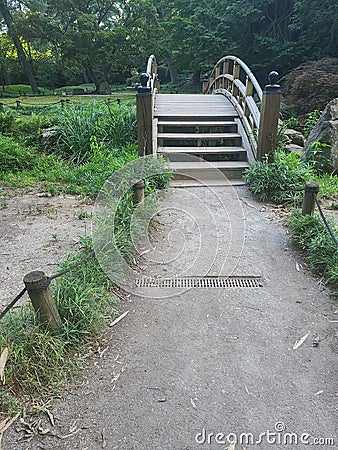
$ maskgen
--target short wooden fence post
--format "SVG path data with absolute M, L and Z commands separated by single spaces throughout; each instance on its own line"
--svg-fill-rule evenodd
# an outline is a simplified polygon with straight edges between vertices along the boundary
M 281 93 L 280 87 L 277 83 L 279 76 L 278 72 L 271 72 L 269 75 L 270 84 L 265 87 L 262 100 L 257 149 L 257 159 L 261 161 L 265 156 L 271 152 L 271 146 L 275 149 L 278 124 L 280 115 Z
M 26 274 L 23 280 L 35 311 L 37 312 L 38 319 L 41 324 L 46 325 L 52 329 L 58 329 L 61 325 L 61 319 L 50 290 L 46 285 L 47 283 L 47 277 L 43 271 L 34 271 Z
M 142 204 L 144 201 L 144 192 L 145 184 L 144 180 L 140 180 L 133 185 L 133 203 L 136 204 Z
M 317 183 L 311 182 L 305 186 L 304 198 L 303 196 L 302 213 L 304 215 L 309 215 L 313 214 L 315 207 L 316 202 L 315 202 L 317 195 L 319 191 L 319 186 Z

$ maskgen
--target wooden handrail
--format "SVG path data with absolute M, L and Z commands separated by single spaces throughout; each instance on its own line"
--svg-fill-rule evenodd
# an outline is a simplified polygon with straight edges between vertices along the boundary
M 261 103 L 263 96 L 263 92 L 257 80 L 247 65 L 240 59 L 234 56 L 229 55 L 220 59 L 216 64 L 204 88 L 204 94 L 220 93 L 226 96 L 236 108 L 242 122 L 255 156 L 257 159 L 257 139 L 260 122 L 260 111 L 257 103 Z
M 148 60 L 146 72 L 149 76 L 148 87 L 150 87 L 153 94 L 154 96 L 159 90 L 160 86 L 158 78 L 157 67 L 157 63 L 155 55 L 151 55 Z

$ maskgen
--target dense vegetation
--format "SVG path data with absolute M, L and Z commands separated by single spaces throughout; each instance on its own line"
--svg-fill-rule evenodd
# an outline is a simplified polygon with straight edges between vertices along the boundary
M 277 68 L 284 73 L 304 61 L 338 54 L 338 5 L 328 0 L 231 0 L 216 0 L 207 2 L 200 0 L 176 0 L 168 2 L 161 0 L 97 1 L 45 0 L 0 0 L 0 11 L 9 33 L 0 35 L 0 60 L 2 85 L 30 82 L 34 91 L 38 92 L 39 86 L 54 87 L 92 82 L 98 92 L 105 91 L 106 84 L 124 81 L 144 69 L 147 58 L 152 52 L 156 54 L 162 67 L 161 78 L 176 83 L 179 77 L 194 73 L 193 80 L 198 80 L 202 71 L 208 70 L 218 59 L 226 54 L 236 54 L 246 62 L 262 80 L 271 68 Z
M 268 201 L 278 204 L 284 204 L 292 208 L 288 220 L 290 235 L 303 252 L 311 271 L 322 276 L 324 281 L 330 284 L 335 290 L 338 297 L 338 249 L 318 212 L 313 215 L 301 215 L 298 208 L 302 205 L 305 185 L 310 182 L 316 182 L 319 186 L 318 200 L 326 200 L 327 205 L 333 209 L 337 209 L 338 176 L 320 171 L 314 159 L 305 160 L 300 154 L 293 152 L 287 152 L 283 143 L 282 134 L 284 128 L 291 125 L 296 127 L 307 136 L 318 119 L 319 111 L 314 111 L 309 114 L 303 127 L 299 126 L 297 118 L 292 118 L 285 122 L 280 128 L 279 136 L 273 162 L 268 158 L 251 164 L 246 173 L 245 177 L 250 189 L 256 197 L 262 201 Z M 333 234 L 338 242 L 338 230 L 336 221 L 327 219 Z
M 80 194 L 94 198 L 110 175 L 137 157 L 135 103 L 128 100 L 120 104 L 116 103 L 109 105 L 104 102 L 91 101 L 75 104 L 62 108 L 58 105 L 47 107 L 34 106 L 0 112 L 0 191 L 4 199 L 11 194 L 12 188 L 28 189 L 32 186 L 52 195 L 62 192 Z M 0 412 L 12 413 L 18 409 L 23 400 L 46 394 L 49 398 L 80 362 L 83 348 L 93 341 L 102 330 L 106 318 L 114 315 L 113 283 L 102 271 L 92 251 L 93 245 L 89 236 L 81 237 L 83 248 L 79 255 L 69 256 L 61 267 L 66 268 L 85 257 L 87 261 L 70 273 L 52 283 L 55 298 L 62 321 L 62 327 L 57 331 L 47 330 L 37 323 L 36 316 L 31 307 L 26 306 L 11 310 L 0 322 L 0 352 L 7 347 L 11 350 L 6 366 L 6 383 L 0 390 Z M 133 244 L 130 238 L 130 222 L 134 209 L 132 193 L 128 192 L 121 201 L 117 213 L 119 223 L 116 229 L 117 243 L 126 260 L 133 255 Z M 146 195 L 164 187 L 169 179 L 169 174 L 146 178 Z M 152 163 L 163 169 L 165 164 L 159 159 Z M 1 204 L 1 208 L 7 208 L 5 199 Z M 48 135 L 42 138 L 44 130 Z M 48 385 L 48 393 L 44 388 Z

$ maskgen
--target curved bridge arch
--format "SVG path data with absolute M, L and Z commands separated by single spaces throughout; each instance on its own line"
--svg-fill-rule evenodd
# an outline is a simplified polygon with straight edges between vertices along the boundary
M 270 85 L 266 86 L 264 92 L 248 66 L 239 58 L 229 55 L 222 58 L 217 62 L 209 78 L 203 82 L 203 94 L 161 94 L 155 55 L 150 55 L 148 62 L 146 72 L 141 75 L 141 84 L 138 89 L 137 100 L 137 108 L 139 155 L 150 154 L 161 154 L 170 160 L 173 169 L 183 167 L 185 161 L 186 167 L 203 170 L 204 161 L 210 162 L 230 178 L 236 179 L 238 183 L 250 160 L 260 160 L 271 151 L 271 147 L 275 145 L 280 106 L 280 91 L 274 76 L 270 78 Z M 187 163 L 189 156 L 196 161 Z
M 211 74 L 207 83 L 205 83 L 203 91 L 206 94 L 222 94 L 226 96 L 235 107 L 243 124 L 246 133 L 252 148 L 255 155 L 257 155 L 257 139 L 260 122 L 260 114 L 259 105 L 262 101 L 263 93 L 261 88 L 257 80 L 247 65 L 239 58 L 229 55 L 220 59 L 216 64 Z

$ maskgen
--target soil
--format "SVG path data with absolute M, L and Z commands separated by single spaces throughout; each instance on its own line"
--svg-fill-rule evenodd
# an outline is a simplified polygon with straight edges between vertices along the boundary
M 294 249 L 278 209 L 256 202 L 245 187 L 227 188 L 197 188 L 168 190 L 156 219 L 157 229 L 149 240 L 143 241 L 138 250 L 142 255 L 141 274 L 152 277 L 241 276 L 262 276 L 262 288 L 198 288 L 188 289 L 158 288 L 128 289 L 121 293 L 120 314 L 125 316 L 118 322 L 110 325 L 99 345 L 86 360 L 84 369 L 74 383 L 64 388 L 60 398 L 48 405 L 55 420 L 55 426 L 43 415 L 41 425 L 44 437 L 36 425 L 28 440 L 20 429 L 28 427 L 15 423 L 4 435 L 4 448 L 8 450 L 35 449 L 72 450 L 187 450 L 227 448 L 238 450 L 305 449 L 321 438 L 319 448 L 328 449 L 337 447 L 337 337 L 338 307 L 329 290 L 310 274 L 300 253 Z M 36 205 L 36 195 L 9 200 L 7 229 L 7 266 L 21 268 L 5 280 L 16 293 L 20 278 L 40 259 L 22 261 L 28 257 L 21 249 L 27 241 L 32 253 L 40 252 L 44 267 L 77 247 L 76 234 L 84 231 L 85 224 L 76 218 L 76 212 L 86 207 L 77 199 L 40 199 L 58 210 L 56 220 L 41 214 L 29 226 L 29 198 Z M 60 234 L 61 246 L 53 242 L 52 233 Z M 228 442 L 236 437 L 242 441 L 232 447 Z M 15 204 L 26 213 L 15 216 Z M 44 251 L 46 241 L 54 244 Z
M 28 273 L 35 270 L 42 270 L 49 276 L 58 269 L 58 263 L 68 255 L 76 254 L 81 246 L 80 237 L 86 234 L 90 229 L 92 207 L 88 200 L 83 198 L 69 195 L 52 197 L 40 192 L 18 195 L 7 191 L 6 195 L 0 196 L 1 237 L 0 244 L 1 267 L 0 274 L 0 309 L 11 301 L 23 288 L 23 277 Z

